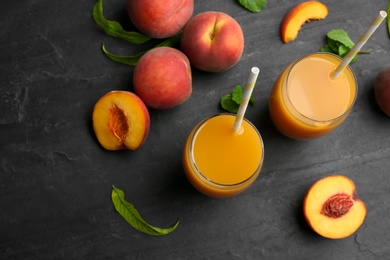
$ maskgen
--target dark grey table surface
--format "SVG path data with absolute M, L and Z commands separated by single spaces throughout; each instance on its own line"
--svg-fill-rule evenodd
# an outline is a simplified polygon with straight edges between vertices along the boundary
M 239 63 L 226 72 L 215 74 L 193 70 L 193 94 L 187 102 L 176 108 L 164 111 L 150 110 L 151 126 L 148 138 L 140 150 L 111 152 L 105 150 L 98 144 L 91 126 L 92 107 L 101 96 L 111 90 L 132 90 L 132 67 L 110 61 L 100 50 L 103 41 L 111 52 L 123 55 L 136 54 L 148 45 L 136 46 L 105 34 L 92 19 L 93 0 L 69 1 L 4 1 L 0 11 L 0 71 L 1 75 L 0 108 L 0 259 L 306 259 L 390 259 L 390 120 L 377 106 L 373 93 L 373 82 L 376 75 L 383 67 L 390 65 L 390 39 L 384 22 L 363 48 L 371 50 L 371 54 L 361 56 L 352 66 L 357 76 L 359 87 L 357 101 L 349 118 L 334 132 L 320 139 L 304 142 L 291 140 L 278 133 L 270 120 L 267 104 L 271 88 L 279 73 L 291 62 L 306 53 L 317 51 L 324 45 L 326 33 L 333 29 L 344 29 L 355 42 L 380 10 L 386 9 L 388 0 L 325 0 L 330 12 L 326 19 L 305 24 L 294 43 L 282 44 L 279 34 L 279 27 L 285 13 L 299 1 L 269 1 L 262 13 L 250 13 L 234 1 L 215 1 L 195 0 L 194 14 L 209 10 L 226 12 L 241 24 L 245 37 L 245 51 Z M 258 66 L 261 71 L 254 93 L 257 105 L 248 107 L 246 116 L 261 131 L 265 146 L 265 162 L 260 176 L 248 190 L 236 197 L 225 199 L 210 199 L 192 188 L 184 176 L 181 163 L 181 155 L 185 139 L 194 125 L 207 116 L 220 112 L 219 99 L 237 84 L 244 84 L 251 66 Z M 323 177 L 336 173 L 348 176 L 355 182 L 359 196 L 366 204 L 368 210 L 365 222 L 355 234 L 343 240 L 329 240 L 316 235 L 306 224 L 302 211 L 303 198 L 311 184 Z M 178 228 L 168 236 L 154 237 L 136 231 L 116 212 L 110 198 L 112 185 L 124 190 L 127 200 L 136 207 L 145 220 L 156 226 L 166 227 L 181 219 Z M 104 0 L 104 13 L 107 19 L 119 21 L 126 29 L 133 29 L 126 14 L 125 1 Z

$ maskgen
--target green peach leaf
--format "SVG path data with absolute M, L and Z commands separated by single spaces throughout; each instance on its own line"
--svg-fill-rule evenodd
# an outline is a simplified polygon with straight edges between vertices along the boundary
M 229 94 L 224 95 L 221 99 L 220 103 L 222 108 L 227 111 L 231 113 L 237 113 L 239 106 L 236 102 L 232 100 L 232 96 L 229 92 Z
M 175 230 L 179 223 L 179 220 L 169 228 L 161 228 L 153 226 L 149 224 L 141 217 L 139 213 L 131 203 L 127 202 L 124 198 L 124 192 L 112 185 L 112 193 L 111 195 L 112 201 L 117 212 L 133 227 L 137 230 L 146 234 L 157 236 L 165 235 L 170 233 Z
M 256 105 L 256 102 L 254 98 L 253 99 L 253 95 L 251 95 L 249 102 L 251 104 Z
M 142 52 L 138 54 L 131 56 L 122 56 L 113 54 L 113 53 L 108 52 L 103 42 L 102 46 L 102 50 L 105 55 L 112 60 L 117 62 L 120 63 L 131 66 L 135 66 L 140 58 L 144 55 L 147 51 Z M 179 33 L 167 39 L 154 47 L 154 48 L 159 47 L 164 47 L 162 46 L 169 47 L 175 47 L 178 43 L 180 39 L 181 35 L 181 33 Z
M 222 108 L 227 111 L 231 113 L 237 113 L 239 108 L 239 106 L 242 100 L 243 95 L 243 91 L 241 87 L 241 85 L 236 85 L 236 86 L 232 92 L 225 95 L 221 98 L 220 103 Z M 252 98 L 252 94 L 249 101 L 249 102 L 254 105 L 256 104 L 256 101 Z
M 105 55 L 112 60 L 126 65 L 135 66 L 140 58 L 146 53 L 144 52 L 142 52 L 136 55 L 132 56 L 122 56 L 113 54 L 106 50 L 104 43 L 102 45 L 102 50 Z
M 337 54 L 339 49 L 340 43 L 334 40 L 328 38 L 327 45 L 332 51 L 330 52 L 335 53 Z
M 387 23 L 389 38 L 390 36 L 390 0 L 389 1 L 387 9 L 387 15 L 388 13 L 387 19 Z
M 351 49 L 352 49 L 355 44 L 354 43 L 350 38 L 347 32 L 341 29 L 335 29 L 337 30 L 333 30 L 327 33 L 327 37 L 330 39 L 334 40 L 332 41 L 338 42 L 342 44 Z
M 239 105 L 241 103 L 244 92 L 243 91 L 241 85 L 236 85 L 235 89 L 233 90 L 231 94 L 232 94 L 232 100 L 238 104 Z M 253 98 L 253 95 L 251 95 L 249 102 L 254 105 L 256 104 L 256 102 Z
M 258 12 L 262 11 L 266 4 L 266 0 L 239 0 L 239 3 L 245 8 L 250 11 L 254 13 L 258 13 Z
M 347 32 L 341 29 L 337 29 L 335 30 L 329 31 L 326 36 L 327 36 L 327 44 L 319 50 L 322 52 L 329 52 L 337 55 L 341 57 L 341 58 L 345 57 L 355 44 L 354 43 L 350 38 Z M 355 55 L 355 57 L 351 60 L 351 64 L 357 60 L 358 56 L 359 55 Z M 370 52 L 364 51 L 361 52 L 368 53 Z
M 241 102 L 243 95 L 243 91 L 240 85 L 239 86 L 238 84 L 232 92 L 232 100 L 238 104 L 238 106 Z
M 330 45 L 326 45 L 320 49 L 320 52 L 328 52 L 332 53 L 334 51 L 328 46 Z
M 338 49 L 338 52 L 341 57 L 345 57 L 346 55 L 350 50 L 350 48 L 349 48 L 344 45 L 340 45 Z
M 106 19 L 105 18 L 103 14 L 103 0 L 98 0 L 94 6 L 92 15 L 95 21 L 105 32 L 108 35 L 120 38 L 134 44 L 141 44 L 146 42 L 150 40 L 151 38 L 142 34 L 138 32 L 125 31 L 119 23 L 115 21 L 110 21 Z

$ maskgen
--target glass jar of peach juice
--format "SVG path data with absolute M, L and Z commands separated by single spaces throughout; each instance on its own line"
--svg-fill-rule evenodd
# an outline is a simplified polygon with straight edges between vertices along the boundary
M 233 130 L 233 126 L 235 119 L 235 115 L 231 114 L 218 114 L 209 117 L 200 122 L 191 132 L 187 139 L 184 149 L 183 156 L 183 167 L 187 178 L 192 185 L 200 192 L 211 197 L 216 197 L 220 198 L 234 196 L 244 191 L 255 181 L 261 170 L 263 164 L 264 152 L 262 137 L 256 128 L 245 117 L 237 134 Z
M 330 53 L 319 52 L 307 55 L 290 64 L 281 74 L 275 83 L 269 101 L 269 108 L 271 117 L 275 126 L 282 134 L 293 139 L 302 140 L 307 140 L 323 136 L 337 128 L 347 117 L 351 111 L 357 96 L 357 82 L 354 74 L 350 66 L 347 66 L 337 78 L 333 78 L 332 74 L 337 67 L 342 61 L 340 57 Z

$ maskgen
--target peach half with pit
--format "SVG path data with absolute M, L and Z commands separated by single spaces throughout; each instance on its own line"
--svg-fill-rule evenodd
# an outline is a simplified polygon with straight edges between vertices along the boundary
M 101 97 L 94 106 L 92 117 L 93 127 L 95 134 L 100 144 L 107 150 L 121 150 L 126 149 L 135 150 L 139 148 L 144 142 L 149 133 L 150 121 L 149 113 L 143 101 L 134 93 L 126 91 L 110 91 Z
M 326 5 L 320 2 L 316 1 L 307 1 L 296 5 L 284 16 L 280 29 L 280 33 L 281 39 L 283 43 L 287 43 L 293 41 L 297 38 L 299 32 L 304 24 L 313 20 L 318 20 L 325 19 L 328 14 L 328 9 Z
M 139 0 L 127 0 L 127 6 L 128 14 L 134 26 L 141 32 L 150 37 L 159 39 L 171 37 L 177 33 L 183 28 L 190 18 L 194 9 L 194 4 L 193 0 L 165 0 L 161 1 Z
M 304 199 L 303 207 L 304 215 L 309 226 L 317 233 L 325 238 L 336 239 L 346 238 L 356 232 L 363 223 L 366 215 L 366 206 L 357 196 L 355 185 L 351 179 L 342 175 L 332 175 L 323 178 L 314 183 L 309 189 Z
M 200 70 L 211 72 L 222 72 L 234 66 L 241 58 L 244 48 L 244 37 L 242 29 L 238 22 L 234 18 L 223 12 L 218 12 L 208 11 L 198 14 L 190 19 L 186 26 L 184 27 L 180 42 L 181 50 L 186 54 L 190 61 L 192 66 Z

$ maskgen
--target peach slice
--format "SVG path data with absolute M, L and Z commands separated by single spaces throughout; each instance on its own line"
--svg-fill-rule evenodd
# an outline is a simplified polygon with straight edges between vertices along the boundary
M 149 132 L 150 122 L 149 113 L 143 101 L 134 93 L 126 91 L 111 91 L 102 96 L 97 102 L 94 107 L 92 117 L 94 131 L 99 142 L 106 150 L 120 150 L 125 149 L 136 150 L 143 144 Z
M 366 206 L 357 196 L 354 184 L 352 180 L 345 176 L 339 175 L 332 175 L 319 180 L 310 187 L 304 199 L 303 208 L 305 217 L 308 224 L 315 232 L 324 237 L 332 239 L 339 239 L 347 237 L 353 234 L 363 223 L 366 215 Z
M 307 1 L 296 5 L 284 16 L 280 29 L 280 33 L 281 37 L 283 43 L 287 43 L 291 41 L 295 40 L 304 23 L 309 22 L 313 20 L 320 20 L 325 18 L 328 14 L 328 9 L 326 5 L 320 2 L 316 1 Z

